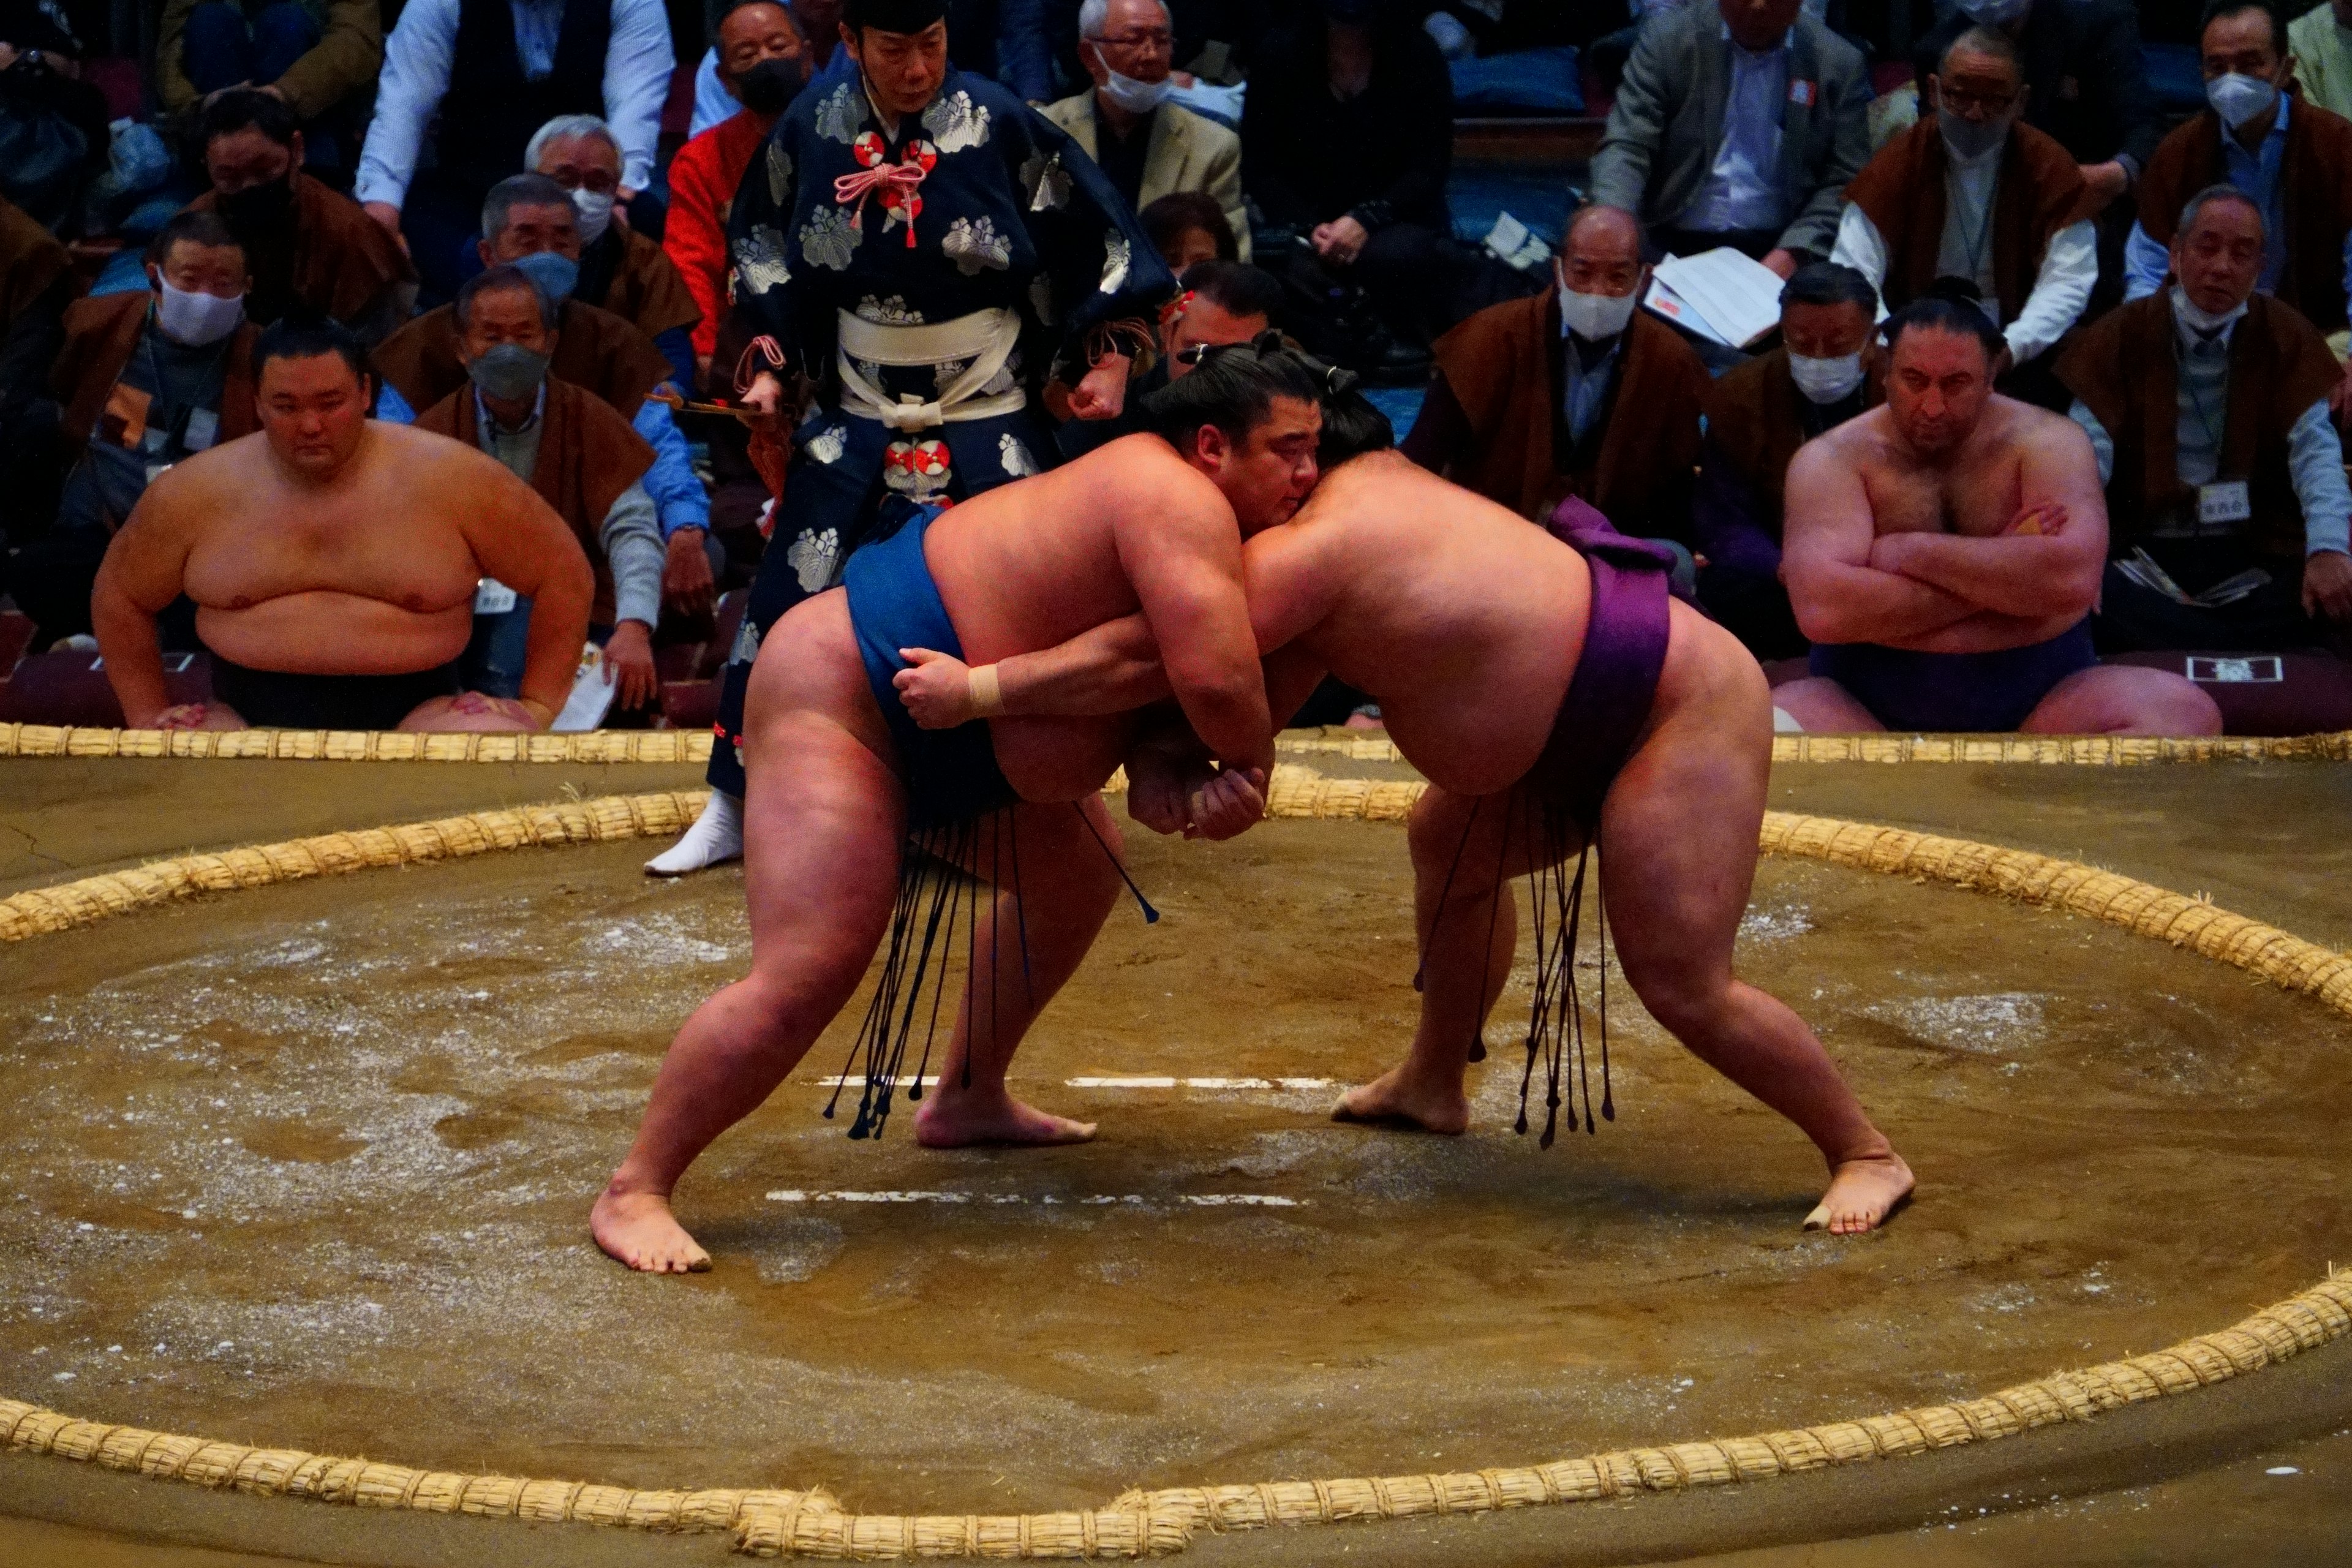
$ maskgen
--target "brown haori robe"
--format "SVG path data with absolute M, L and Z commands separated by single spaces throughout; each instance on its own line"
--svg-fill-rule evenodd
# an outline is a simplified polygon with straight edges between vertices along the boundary
M 1486 308 L 1456 325 L 1433 345 L 1438 375 L 1467 423 L 1468 441 L 1445 464 L 1454 480 L 1529 518 L 1541 518 L 1570 493 L 1584 500 L 1626 533 L 1685 539 L 1699 439 L 1699 410 L 1709 379 L 1695 352 L 1673 329 L 1637 309 L 1622 338 L 1612 386 L 1582 441 L 1570 447 L 1564 409 L 1565 345 L 1558 292 L 1547 289 L 1542 294 Z
M 65 310 L 65 344 L 51 370 L 50 389 L 60 405 L 60 431 L 76 453 L 88 443 L 146 326 L 154 295 L 148 290 L 92 297 L 75 301 Z M 253 433 L 259 427 L 249 355 L 258 331 L 250 321 L 240 323 L 226 345 L 216 445 Z
M 2352 122 L 2296 95 L 2290 107 L 2279 178 L 2284 215 L 2285 262 L 2274 292 L 2325 333 L 2342 330 L 2347 323 L 2344 253 L 2347 232 L 2352 230 Z M 2208 108 L 2175 129 L 2162 141 L 2143 174 L 2137 191 L 2139 224 L 2151 239 L 2168 247 L 2176 234 L 2181 210 L 2191 196 L 2210 185 L 2228 183 L 2219 118 Z
M 2127 554 L 2162 519 L 2185 508 L 2194 515 L 2198 493 L 2178 477 L 2179 385 L 2175 321 L 2168 290 L 2120 307 L 2077 334 L 2055 368 L 2060 379 L 2095 416 L 2115 442 L 2115 460 L 2107 494 L 2111 556 Z M 2342 371 L 2315 326 L 2289 304 L 2255 295 L 2231 335 L 2228 410 L 2216 475 L 2248 481 L 2252 512 L 2244 538 L 2257 553 L 2301 564 L 2305 552 L 2304 521 L 2290 471 L 2288 436 L 2296 422 L 2336 386 Z
M 1948 216 L 1947 182 L 1948 157 L 1937 121 L 1930 116 L 1887 143 L 1847 186 L 1846 195 L 1877 227 L 1887 252 L 1887 268 L 1881 291 L 1887 310 L 1897 310 L 1925 293 L 1936 279 Z M 2053 138 L 2021 122 L 2012 126 L 1999 163 L 1989 244 L 2001 323 L 2014 321 L 2030 297 L 2052 237 L 2084 216 L 2085 185 L 2075 160 Z
M 649 391 L 672 374 L 669 364 L 645 333 L 622 317 L 577 300 L 565 300 L 559 309 L 557 340 L 549 366 L 551 379 L 587 388 L 627 420 L 632 419 Z M 374 371 L 415 409 L 425 410 L 467 384 L 453 306 L 441 306 L 416 318 L 377 346 L 371 358 Z
M 0 198 L 0 330 L 4 330 L 71 269 L 71 258 L 62 244 L 43 225 L 12 203 Z
M 628 320 L 650 339 L 675 329 L 692 329 L 703 318 L 677 268 L 660 243 L 616 223 L 609 233 L 618 235 L 623 249 L 602 298 L 584 300 Z
M 539 450 L 530 482 L 535 492 L 563 519 L 581 545 L 594 573 L 594 595 L 590 618 L 593 625 L 612 626 L 615 612 L 614 584 L 600 534 L 614 502 L 651 468 L 655 452 L 621 416 L 592 392 L 550 376 L 545 382 Z M 418 415 L 414 426 L 479 447 L 479 408 L 469 384 Z
M 1790 377 L 1787 349 L 1778 348 L 1733 368 L 1712 384 L 1704 404 L 1707 439 L 1753 490 L 1759 504 L 1757 517 L 1777 542 L 1782 534 L 1786 472 L 1797 451 L 1811 439 L 1803 424 L 1808 403 Z M 1866 412 L 1885 402 L 1883 369 L 1873 363 L 1862 391 L 1861 411 Z
M 293 201 L 287 223 L 272 234 L 244 236 L 252 279 L 247 314 L 258 322 L 275 321 L 297 307 L 322 314 L 354 330 L 384 317 L 395 305 L 394 292 L 415 281 L 415 271 L 394 237 L 352 199 L 298 170 L 292 176 Z M 218 194 L 208 190 L 190 203 L 187 210 L 218 211 Z

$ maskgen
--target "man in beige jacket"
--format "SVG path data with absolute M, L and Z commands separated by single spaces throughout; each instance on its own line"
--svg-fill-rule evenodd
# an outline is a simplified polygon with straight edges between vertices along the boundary
M 1079 12 L 1080 58 L 1095 79 L 1095 89 L 1044 107 L 1043 113 L 1076 140 L 1136 210 L 1178 191 L 1203 191 L 1218 200 L 1238 239 L 1240 260 L 1250 260 L 1250 232 L 1241 184 L 1242 149 L 1236 132 L 1169 100 L 1173 47 L 1171 14 L 1161 0 L 1087 0 Z

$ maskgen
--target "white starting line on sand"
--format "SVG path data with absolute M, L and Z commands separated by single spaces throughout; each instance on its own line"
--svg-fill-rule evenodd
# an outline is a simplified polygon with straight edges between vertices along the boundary
M 1279 1091 L 1320 1090 L 1335 1087 L 1336 1080 L 1325 1078 L 1299 1077 L 1256 1078 L 1249 1077 L 1083 1076 L 1065 1079 L 1065 1088 L 1115 1090 L 1188 1089 L 1212 1091 Z M 817 1088 L 863 1088 L 867 1080 L 864 1075 L 836 1075 L 817 1079 Z M 936 1076 L 925 1076 L 919 1080 L 923 1088 L 936 1087 L 940 1080 Z
M 790 1204 L 836 1203 L 876 1204 L 928 1204 L 995 1205 L 1022 1205 L 1086 1206 L 1142 1205 L 1169 1201 L 1139 1194 L 1095 1194 L 1067 1198 L 1049 1194 L 980 1194 L 938 1190 L 883 1190 L 876 1191 L 783 1189 L 768 1192 L 767 1201 Z M 1179 1194 L 1174 1201 L 1184 1205 L 1208 1207 L 1231 1206 L 1291 1208 L 1307 1206 L 1307 1201 L 1272 1194 Z

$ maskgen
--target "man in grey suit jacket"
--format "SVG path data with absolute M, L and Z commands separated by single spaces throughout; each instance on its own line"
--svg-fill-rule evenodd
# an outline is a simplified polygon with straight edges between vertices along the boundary
M 1801 9 L 1801 0 L 1692 0 L 1647 21 L 1633 51 L 1591 173 L 1591 200 L 1635 213 L 1659 250 L 1685 254 L 1730 244 L 1787 278 L 1803 259 L 1826 257 L 1836 234 L 1843 188 L 1869 159 L 1867 112 L 1872 89 L 1860 52 Z
M 1080 12 L 1079 58 L 1097 83 L 1093 89 L 1045 106 L 1042 112 L 1071 135 L 1099 165 L 1138 210 L 1164 195 L 1181 191 L 1203 191 L 1217 201 L 1237 237 L 1239 260 L 1250 260 L 1250 229 L 1241 184 L 1242 144 L 1236 132 L 1167 100 L 1172 57 L 1171 14 L 1162 0 L 1087 0 Z

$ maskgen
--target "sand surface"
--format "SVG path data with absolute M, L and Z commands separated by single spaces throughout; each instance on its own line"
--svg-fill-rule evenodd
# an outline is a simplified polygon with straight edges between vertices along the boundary
M 899 1118 L 882 1144 L 853 1144 L 819 1112 L 850 1033 L 837 1026 L 766 1109 L 719 1144 L 680 1207 L 720 1262 L 692 1280 L 628 1277 L 586 1241 L 584 1203 L 625 1143 L 675 1023 L 745 961 L 738 874 L 648 884 L 635 847 L 527 852 L 219 899 L 0 951 L 0 1068 L 17 1107 L 0 1136 L 0 1354 L 10 1393 L 96 1417 L 425 1464 L 649 1484 L 823 1484 L 866 1510 L 989 1512 L 1098 1504 L 1124 1487 L 1467 1468 L 1816 1421 L 1960 1395 L 2204 1331 L 2306 1285 L 2340 1256 L 2347 1028 L 2315 1005 L 2113 930 L 1956 892 L 1799 863 L 1766 863 L 1741 942 L 1743 970 L 1807 1015 L 1923 1176 L 1919 1203 L 1883 1236 L 1848 1242 L 1797 1233 L 1820 1182 L 1809 1146 L 1679 1050 L 1612 984 L 1617 1122 L 1545 1152 L 1511 1132 L 1518 1080 L 1507 996 L 1465 1140 L 1414 1138 L 1328 1124 L 1328 1100 L 1399 1051 L 1413 1008 L 1402 837 L 1392 826 L 1275 823 L 1228 847 L 1134 843 L 1136 870 L 1168 919 L 1146 929 L 1128 904 L 1015 1067 L 1024 1094 L 1105 1124 L 1097 1145 L 1041 1153 L 926 1153 Z M 2331 769 L 1910 769 L 1782 770 L 1777 803 L 2086 857 L 2337 942 L 2352 919 L 2337 847 L 2310 828 L 2344 801 Z M 278 802 L 210 800 L 211 791 L 309 789 L 296 832 L 556 795 L 555 770 L 486 770 L 466 800 L 443 768 L 109 763 L 126 772 L 111 815 L 77 805 L 69 780 L 41 777 L 17 832 L 86 866 L 188 847 L 214 813 L 228 843 L 275 835 Z M 581 770 L 590 789 L 667 786 L 649 770 Z M 1216 1086 L 1083 1087 L 1109 1077 L 1227 1079 Z M 200 797 L 166 823 L 152 808 L 187 791 Z

